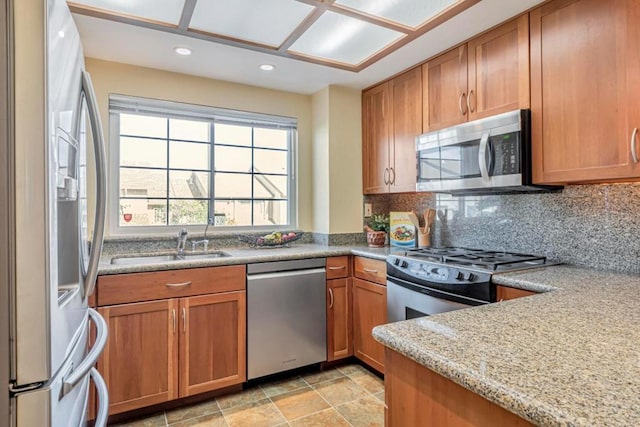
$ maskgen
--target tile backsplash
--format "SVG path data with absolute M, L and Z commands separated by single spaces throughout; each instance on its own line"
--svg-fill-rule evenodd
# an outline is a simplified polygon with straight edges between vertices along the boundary
M 435 246 L 456 246 L 521 252 L 541 255 L 565 263 L 593 268 L 640 274 L 640 183 L 621 184 L 569 186 L 559 193 L 453 197 L 448 195 L 436 195 L 427 193 L 371 196 L 365 196 L 365 202 L 372 202 L 374 212 L 387 212 L 391 210 L 416 210 L 420 212 L 426 207 L 435 206 L 439 211 L 432 243 Z

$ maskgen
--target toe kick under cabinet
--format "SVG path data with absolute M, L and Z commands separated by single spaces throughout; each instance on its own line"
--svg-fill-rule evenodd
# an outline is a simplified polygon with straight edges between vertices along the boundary
M 246 382 L 246 269 L 243 265 L 102 276 L 98 280 L 98 306 L 109 327 L 109 338 L 98 367 L 108 386 L 110 397 L 109 415 L 123 412 Z

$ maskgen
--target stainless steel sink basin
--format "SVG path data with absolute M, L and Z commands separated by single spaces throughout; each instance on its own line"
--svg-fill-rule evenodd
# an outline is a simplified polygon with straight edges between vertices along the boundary
M 165 255 L 145 255 L 129 257 L 128 256 L 118 257 L 113 257 L 111 260 L 111 264 L 116 265 L 127 265 L 146 264 L 170 262 L 213 259 L 232 256 L 224 251 L 217 251 L 198 254 L 189 254 L 179 255 L 175 254 Z

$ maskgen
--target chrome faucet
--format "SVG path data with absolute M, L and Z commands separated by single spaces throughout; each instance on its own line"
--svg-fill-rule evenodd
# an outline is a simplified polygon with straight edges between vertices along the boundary
M 196 241 L 192 241 L 192 251 L 196 250 L 197 245 L 202 244 L 203 246 L 204 252 L 207 252 L 208 248 L 209 240 L 207 237 L 207 233 L 209 225 L 213 225 L 214 221 L 213 218 L 208 218 L 207 224 L 205 228 L 204 234 L 204 238 L 201 240 Z
M 183 255 L 185 250 L 186 242 L 188 234 L 188 230 L 186 228 L 182 228 L 179 232 L 178 234 L 177 241 L 177 251 L 178 255 Z

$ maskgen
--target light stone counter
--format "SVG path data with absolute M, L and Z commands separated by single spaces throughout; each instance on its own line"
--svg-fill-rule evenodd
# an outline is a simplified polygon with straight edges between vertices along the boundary
M 155 263 L 148 263 L 132 265 L 111 265 L 111 258 L 116 255 L 110 254 L 102 257 L 99 267 L 99 275 L 105 275 L 140 272 L 178 269 L 256 263 L 261 262 L 276 261 L 349 255 L 357 255 L 386 261 L 387 256 L 395 251 L 404 252 L 404 249 L 386 248 L 371 248 L 364 246 L 331 246 L 312 244 L 294 244 L 290 247 L 284 248 L 273 248 L 255 249 L 247 247 L 243 248 L 219 248 L 232 256 L 209 259 Z M 155 252 L 156 255 L 172 254 L 173 252 Z M 139 256 L 140 253 L 131 252 L 129 256 Z
M 640 426 L 640 277 L 565 266 L 553 266 L 539 269 L 495 275 L 493 281 L 498 284 L 545 293 L 528 297 L 376 327 L 372 333 L 379 342 L 539 426 Z

